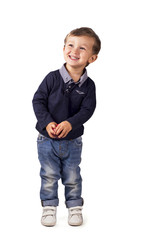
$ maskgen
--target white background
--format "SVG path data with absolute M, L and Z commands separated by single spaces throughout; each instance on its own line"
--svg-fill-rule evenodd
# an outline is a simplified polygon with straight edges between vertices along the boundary
M 91 238 L 96 235 L 96 239 L 107 240 L 112 239 L 116 240 L 149 239 L 149 98 L 149 35 L 148 28 L 149 18 L 147 0 L 108 0 L 76 1 L 20 0 L 2 0 L 0 4 L 0 62 L 0 114 L 1 151 L 0 186 L 0 229 L 1 239 L 72 239 Z M 97 61 L 88 67 L 88 74 L 95 81 L 97 89 L 97 108 L 93 117 L 85 126 L 83 153 L 81 166 L 83 179 L 83 196 L 85 200 L 84 211 L 84 225 L 75 229 L 67 225 L 67 210 L 64 204 L 63 187 L 60 182 L 59 194 L 60 202 L 57 225 L 53 228 L 45 228 L 40 224 L 41 210 L 39 195 L 40 182 L 39 171 L 39 163 L 37 158 L 36 143 L 37 132 L 35 128 L 36 120 L 32 108 L 32 97 L 38 86 L 48 72 L 60 68 L 64 62 L 62 50 L 64 38 L 68 32 L 75 28 L 84 26 L 91 27 L 100 36 L 102 43 L 102 48 Z

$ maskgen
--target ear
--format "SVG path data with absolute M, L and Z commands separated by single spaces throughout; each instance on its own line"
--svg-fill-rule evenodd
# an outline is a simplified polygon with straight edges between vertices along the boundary
M 99 57 L 97 55 L 93 55 L 89 58 L 88 63 L 93 63 L 95 61 L 97 61 L 95 60 Z

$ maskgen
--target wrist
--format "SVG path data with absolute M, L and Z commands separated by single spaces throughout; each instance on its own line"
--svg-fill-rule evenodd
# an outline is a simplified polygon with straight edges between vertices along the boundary
M 72 130 L 72 126 L 70 122 L 66 120 L 66 121 L 70 128 L 70 130 Z

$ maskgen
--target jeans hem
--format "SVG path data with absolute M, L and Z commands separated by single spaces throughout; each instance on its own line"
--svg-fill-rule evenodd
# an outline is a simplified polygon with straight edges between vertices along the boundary
M 65 202 L 67 208 L 69 208 L 79 206 L 83 206 L 84 205 L 84 201 L 82 197 L 81 199 L 74 200 L 70 200 Z
M 41 200 L 41 203 L 42 207 L 48 206 L 52 206 L 57 207 L 59 204 L 59 200 L 57 199 L 53 200 Z

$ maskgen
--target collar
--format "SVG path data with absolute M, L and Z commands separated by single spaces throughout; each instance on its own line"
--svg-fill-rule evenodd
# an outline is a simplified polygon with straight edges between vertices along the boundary
M 67 70 L 65 67 L 65 63 L 59 70 L 60 73 L 65 83 L 68 83 L 71 79 L 72 81 L 72 79 Z M 81 87 L 85 81 L 86 81 L 88 77 L 86 68 L 85 71 L 83 75 L 81 77 L 79 81 L 79 85 L 77 86 Z

